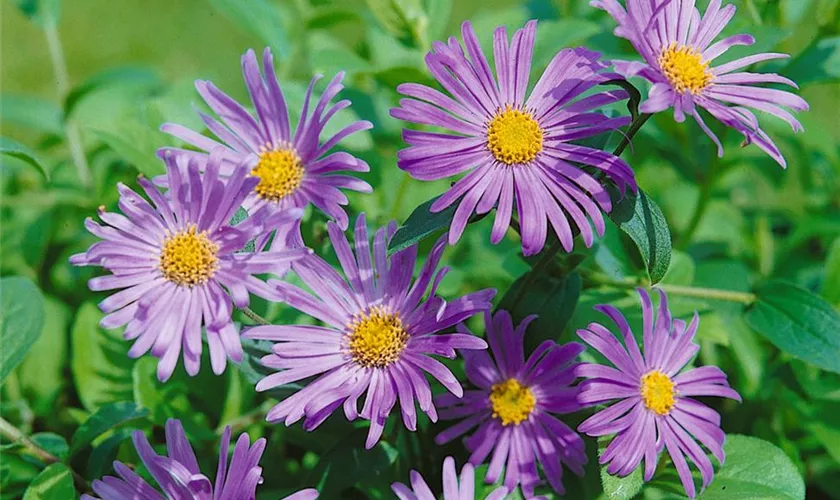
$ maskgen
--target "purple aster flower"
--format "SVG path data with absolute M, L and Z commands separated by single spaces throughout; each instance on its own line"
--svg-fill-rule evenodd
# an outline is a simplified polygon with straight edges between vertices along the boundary
M 283 225 L 300 218 L 302 210 L 294 209 L 270 214 L 264 209 L 232 227 L 229 221 L 257 181 L 240 168 L 224 183 L 219 177 L 220 157 L 214 154 L 207 159 L 181 157 L 173 154 L 166 157 L 169 191 L 165 196 L 149 181 L 141 177 L 138 181 L 151 203 L 126 186 L 119 184 L 121 214 L 98 210 L 103 226 L 87 219 L 84 226 L 100 239 L 84 253 L 71 256 L 71 264 L 101 266 L 112 274 L 91 279 L 87 284 L 92 291 L 120 290 L 98 304 L 106 314 L 99 324 L 104 328 L 125 327 L 124 338 L 135 341 L 128 354 L 136 358 L 149 351 L 159 359 L 157 375 L 162 382 L 171 377 L 182 351 L 187 374 L 194 375 L 199 372 L 202 349 L 202 326 L 206 331 L 212 369 L 217 374 L 224 372 L 227 357 L 238 363 L 243 357 L 238 331 L 231 318 L 232 306 L 245 307 L 249 304 L 249 292 L 264 296 L 272 293 L 267 285 L 252 275 L 267 272 L 310 253 L 306 248 L 256 253 L 239 252 L 247 242 L 264 232 L 264 228 Z
M 760 127 L 755 116 L 748 108 L 769 113 L 789 123 L 795 132 L 803 130 L 801 124 L 784 107 L 797 111 L 808 110 L 808 105 L 803 99 L 789 92 L 754 85 L 766 83 L 779 83 L 798 88 L 794 82 L 776 74 L 744 72 L 744 68 L 762 61 L 790 57 L 780 53 L 760 53 L 737 59 L 721 65 L 711 66 L 714 60 L 735 45 L 752 45 L 756 40 L 749 34 L 738 34 L 713 43 L 735 14 L 736 6 L 730 5 L 721 8 L 721 0 L 712 0 L 702 18 L 695 4 L 695 0 L 626 0 L 627 10 L 616 0 L 593 0 L 590 4 L 608 12 L 618 24 L 614 34 L 629 40 L 645 61 L 613 61 L 616 71 L 627 77 L 638 75 L 653 83 L 646 100 L 640 106 L 640 112 L 655 113 L 673 107 L 675 120 L 682 123 L 687 115 L 692 116 L 717 146 L 719 156 L 723 155 L 723 145 L 701 118 L 696 106 L 704 108 L 713 117 L 744 135 L 746 144 L 754 143 L 785 168 L 785 160 L 772 140 Z
M 92 488 L 97 497 L 82 494 L 82 500 L 123 500 L 127 499 L 142 500 L 186 499 L 201 500 L 254 500 L 257 486 L 263 482 L 262 469 L 258 464 L 266 445 L 265 438 L 258 439 L 252 446 L 246 433 L 241 434 L 236 443 L 230 463 L 228 465 L 228 450 L 232 431 L 228 426 L 223 433 L 215 482 L 211 482 L 209 478 L 200 471 L 196 457 L 179 420 L 169 419 L 165 427 L 167 456 L 157 455 L 142 431 L 135 431 L 133 435 L 134 446 L 145 467 L 157 483 L 163 494 L 148 483 L 130 468 L 119 461 L 114 462 L 114 469 L 119 477 L 107 476 L 92 483 Z M 315 489 L 307 489 L 289 496 L 284 500 L 313 500 L 319 495 Z
M 287 104 L 277 80 L 271 52 L 267 47 L 263 55 L 262 74 L 254 50 L 249 50 L 242 58 L 242 71 L 256 117 L 209 81 L 196 81 L 196 88 L 205 102 L 219 116 L 221 122 L 201 112 L 201 117 L 207 127 L 219 140 L 214 140 L 178 124 L 169 123 L 162 126 L 162 130 L 207 153 L 224 145 L 224 160 L 219 174 L 224 177 L 232 175 L 236 169 L 243 169 L 258 180 L 245 202 L 246 209 L 267 205 L 283 208 L 304 207 L 310 202 L 338 222 L 343 229 L 348 226 L 348 218 L 342 206 L 349 202 L 340 189 L 371 192 L 371 185 L 354 177 L 338 173 L 344 171 L 366 172 L 370 168 L 365 162 L 345 152 L 328 153 L 343 139 L 352 134 L 373 127 L 369 121 L 356 121 L 321 143 L 320 138 L 328 122 L 341 110 L 350 106 L 350 100 L 342 100 L 331 106 L 332 99 L 343 89 L 341 72 L 332 79 L 310 114 L 310 103 L 314 86 L 321 76 L 312 79 L 307 90 L 300 118 L 295 129 L 291 127 Z M 201 155 L 193 151 L 186 151 L 191 155 Z
M 399 400 L 405 427 L 416 430 L 415 400 L 432 421 L 438 420 L 429 385 L 423 372 L 427 372 L 460 398 L 463 389 L 448 368 L 430 355 L 455 358 L 457 349 L 486 349 L 483 339 L 464 333 L 436 334 L 478 313 L 489 309 L 496 290 L 488 289 L 448 301 L 436 295 L 436 290 L 449 268 L 437 270 L 445 245 L 442 237 L 431 250 L 417 279 L 412 281 L 417 255 L 417 245 L 388 256 L 387 245 L 397 228 L 394 222 L 376 231 L 371 249 L 364 214 L 357 219 L 355 231 L 355 255 L 346 237 L 335 223 L 328 223 L 329 236 L 344 273 L 344 278 L 321 258 L 313 255 L 292 266 L 298 277 L 313 291 L 313 295 L 285 282 L 272 282 L 277 288 L 277 299 L 323 322 L 325 326 L 296 325 L 262 326 L 249 329 L 245 337 L 275 341 L 272 354 L 262 358 L 263 365 L 280 371 L 267 376 L 256 385 L 260 391 L 316 376 L 315 380 L 278 404 L 266 415 L 269 422 L 283 421 L 289 425 L 305 417 L 304 429 L 313 430 L 342 404 L 347 419 L 352 420 L 359 416 L 371 422 L 365 447 L 372 448 L 381 436 L 386 418 Z M 362 410 L 358 411 L 358 400 L 367 391 Z
M 514 203 L 520 220 L 523 250 L 526 255 L 538 253 L 545 245 L 548 222 L 567 251 L 573 248 L 574 226 L 579 230 L 587 247 L 594 241 L 589 218 L 600 236 L 604 231 L 604 220 L 599 210 L 611 211 L 610 195 L 597 179 L 577 164 L 588 165 L 610 176 L 623 192 L 626 185 L 636 188 L 633 172 L 624 161 L 606 152 L 571 143 L 577 140 L 611 131 L 629 123 L 629 117 L 610 118 L 592 110 L 628 97 L 623 90 L 599 92 L 577 100 L 582 93 L 616 76 L 601 72 L 606 66 L 598 61 L 599 54 L 583 48 L 561 50 L 552 60 L 528 97 L 527 90 L 537 21 L 532 21 L 515 33 L 509 45 L 504 26 L 494 32 L 495 78 L 480 47 L 470 22 L 461 24 L 465 51 L 454 37 L 448 43 L 436 42 L 425 60 L 430 72 L 452 97 L 420 84 L 402 84 L 396 90 L 410 98 L 400 100 L 400 107 L 391 110 L 391 116 L 410 122 L 446 128 L 455 133 L 449 134 L 405 129 L 402 137 L 410 146 L 398 153 L 398 166 L 419 180 L 436 180 L 468 172 L 431 206 L 431 210 L 437 213 L 459 200 L 449 235 L 451 245 L 459 239 L 472 213 L 484 214 L 497 207 L 490 241 L 498 244 L 510 224 Z
M 463 466 L 460 476 L 457 475 L 454 459 L 450 456 L 445 458 L 443 464 L 443 500 L 475 500 L 474 466 L 468 463 Z M 411 469 L 410 473 L 411 487 L 399 482 L 392 483 L 392 490 L 400 500 L 437 500 L 437 496 L 433 494 L 431 490 L 419 472 Z M 508 492 L 507 488 L 501 486 L 486 496 L 485 500 L 502 500 Z
M 675 465 L 687 495 L 693 499 L 696 493 L 686 456 L 700 469 L 704 489 L 712 481 L 714 470 L 711 462 L 697 441 L 710 451 L 720 463 L 724 462 L 723 444 L 725 436 L 720 427 L 720 414 L 692 397 L 699 396 L 715 396 L 741 400 L 739 394 L 729 387 L 726 376 L 718 367 L 706 366 L 680 372 L 691 360 L 700 348 L 694 341 L 699 321 L 696 311 L 690 324 L 671 317 L 665 293 L 660 290 L 660 304 L 657 318 L 650 296 L 642 289 L 638 289 L 643 311 L 643 355 L 626 320 L 617 309 L 609 305 L 599 305 L 594 308 L 607 315 L 620 330 L 624 345 L 605 327 L 595 322 L 576 332 L 583 340 L 602 354 L 614 367 L 590 363 L 578 365 L 576 372 L 579 376 L 589 379 L 581 384 L 580 403 L 587 406 L 619 401 L 584 421 L 577 429 L 591 436 L 616 435 L 600 457 L 600 464 L 609 464 L 607 470 L 610 474 L 627 475 L 637 468 L 644 458 L 644 480 L 650 480 L 654 473 L 660 452 L 665 448 Z
M 541 466 L 552 488 L 562 495 L 565 491 L 562 482 L 562 463 L 579 475 L 583 475 L 583 466 L 587 461 L 583 440 L 576 432 L 551 413 L 572 413 L 582 408 L 577 401 L 577 388 L 571 386 L 575 379 L 575 360 L 584 347 L 577 343 L 559 345 L 552 341 L 544 341 L 526 360 L 524 356 L 523 341 L 527 326 L 536 316 L 529 316 L 515 328 L 509 312 L 499 311 L 493 316 L 485 312 L 486 336 L 492 352 L 492 358 L 486 351 L 464 352 L 466 376 L 478 389 L 465 391 L 462 399 L 446 394 L 437 397 L 435 403 L 441 407 L 440 416 L 443 420 L 458 419 L 462 421 L 436 436 L 437 444 L 443 444 L 478 427 L 474 433 L 465 439 L 466 448 L 472 452 L 469 462 L 478 466 L 493 452 L 485 481 L 494 484 L 505 469 L 504 485 L 512 492 L 519 483 L 526 497 L 531 497 L 535 486 L 541 482 L 537 467 Z M 459 332 L 466 334 L 471 333 L 464 325 L 459 325 Z

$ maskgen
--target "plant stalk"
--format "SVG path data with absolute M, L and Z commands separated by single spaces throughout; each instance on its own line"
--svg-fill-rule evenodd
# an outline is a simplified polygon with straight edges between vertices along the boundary
M 262 325 L 270 325 L 271 323 L 261 316 L 256 313 L 248 307 L 240 309 L 245 315 L 256 323 Z
M 756 295 L 752 293 L 732 291 L 728 290 L 664 284 L 657 284 L 656 287 L 669 294 L 692 297 L 726 301 L 740 303 L 746 305 L 750 305 L 756 301 Z M 647 280 L 642 280 L 630 278 L 620 279 L 613 279 L 596 273 L 587 274 L 587 278 L 591 281 L 600 285 L 609 286 L 620 288 L 634 288 L 640 286 L 651 286 Z

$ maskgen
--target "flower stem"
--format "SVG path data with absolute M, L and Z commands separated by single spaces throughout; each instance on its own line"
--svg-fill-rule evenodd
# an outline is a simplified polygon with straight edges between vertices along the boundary
M 0 435 L 13 443 L 18 443 L 39 460 L 48 465 L 62 462 L 59 458 L 39 446 L 8 421 L 0 417 Z M 78 489 L 83 492 L 90 491 L 90 487 L 85 479 L 66 464 L 71 473 Z
M 616 148 L 613 153 L 616 156 L 620 156 L 629 145 L 635 135 L 650 118 L 653 115 L 641 113 L 637 116 L 630 125 L 625 136 Z
M 756 301 L 756 297 L 754 293 L 732 291 L 728 290 L 675 285 L 663 284 L 657 284 L 656 287 L 669 294 L 683 296 L 727 301 L 750 305 Z M 630 278 L 616 279 L 610 278 L 599 273 L 588 273 L 587 278 L 591 281 L 601 285 L 622 288 L 634 288 L 640 286 L 652 286 L 645 280 Z
M 69 76 L 56 24 L 56 20 L 48 18 L 44 24 L 44 31 L 51 59 L 59 97 L 63 101 L 70 90 Z M 91 187 L 91 176 L 84 149 L 79 128 L 72 119 L 65 119 L 64 124 L 65 133 L 72 158 L 77 170 L 80 182 L 85 187 Z
M 262 325 L 270 325 L 271 323 L 261 316 L 256 313 L 248 307 L 240 309 L 245 315 L 256 323 Z

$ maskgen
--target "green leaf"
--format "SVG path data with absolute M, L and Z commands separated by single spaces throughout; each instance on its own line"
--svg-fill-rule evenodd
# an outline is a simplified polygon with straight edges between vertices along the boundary
M 822 297 L 828 302 L 836 306 L 840 306 L 840 238 L 836 238 L 831 247 L 826 258 L 824 272 L 823 284 L 821 292 Z
M 622 200 L 617 202 L 610 214 L 611 219 L 635 244 L 646 267 L 648 275 L 652 284 L 660 282 L 668 270 L 672 252 L 670 231 L 661 209 L 640 189 L 637 194 L 628 192 Z
M 370 450 L 365 450 L 364 445 L 367 428 L 362 428 L 354 431 L 335 444 L 333 448 L 321 456 L 316 467 L 312 470 L 305 484 L 312 484 L 319 492 L 321 498 L 339 498 L 341 491 L 361 481 L 367 481 L 385 473 L 396 460 L 398 456 L 398 451 L 385 441 L 381 441 Z
M 113 467 L 113 463 L 117 458 L 122 443 L 131 436 L 136 429 L 132 427 L 124 427 L 114 430 L 114 432 L 100 443 L 92 450 L 88 459 L 86 473 L 88 477 L 99 478 L 111 471 Z
M 392 254 L 416 244 L 425 239 L 438 233 L 444 229 L 448 229 L 453 219 L 458 204 L 454 203 L 440 212 L 432 213 L 429 209 L 438 198 L 436 197 L 422 204 L 415 209 L 394 235 L 389 244 L 388 253 Z
M 819 38 L 785 67 L 781 72 L 785 76 L 793 80 L 801 86 L 810 83 L 833 82 L 840 80 L 840 36 L 826 38 Z
M 60 0 L 16 0 L 16 3 L 21 13 L 34 22 L 42 26 L 55 25 L 59 19 L 60 11 Z
M 81 84 L 72 89 L 64 99 L 64 118 L 68 118 L 83 99 L 93 92 L 108 87 L 122 85 L 134 85 L 152 88 L 158 87 L 161 83 L 160 79 L 156 73 L 150 69 L 141 67 L 120 67 L 107 69 L 94 75 Z
M 455 0 L 426 0 L 425 5 L 428 18 L 427 41 L 444 40 L 447 34 L 446 30 L 450 20 L 453 6 Z
M 817 296 L 792 284 L 780 281 L 772 281 L 756 289 L 757 301 L 747 310 L 746 319 L 749 325 L 783 351 L 829 371 L 840 373 L 840 314 L 830 305 Z
M 783 451 L 770 443 L 754 437 L 739 435 L 728 435 L 724 447 L 726 458 L 724 465 L 718 470 L 712 483 L 698 498 L 704 500 L 805 500 L 805 484 L 796 467 Z
M 285 59 L 289 54 L 291 45 L 284 23 L 280 5 L 264 0 L 211 0 L 212 6 L 219 12 L 239 27 L 244 32 L 254 34 L 271 48 L 276 58 Z
M 643 478 L 643 467 L 638 467 L 627 476 L 621 477 L 609 474 L 606 466 L 601 466 L 600 471 L 601 481 L 605 496 L 608 500 L 629 500 L 635 497 L 641 490 L 644 483 Z M 598 438 L 599 452 L 599 456 L 603 453 L 610 441 L 608 438 Z
M 74 455 L 91 443 L 94 439 L 106 432 L 130 421 L 147 417 L 150 414 L 148 410 L 130 402 L 116 402 L 101 407 L 76 429 L 71 440 L 70 456 Z
M 614 79 L 599 84 L 604 86 L 611 85 L 619 86 L 629 94 L 629 98 L 627 103 L 627 107 L 632 119 L 635 120 L 639 116 L 639 112 L 638 108 L 641 100 L 641 94 L 637 88 L 628 81 L 624 79 Z
M 92 130 L 94 135 L 129 163 L 133 165 L 139 172 L 150 178 L 165 173 L 164 163 L 155 155 L 156 149 L 169 143 L 169 139 L 166 135 L 139 123 L 127 121 L 121 124 L 118 129 L 113 131 L 99 130 Z
M 662 284 L 681 285 L 688 286 L 694 282 L 695 274 L 695 266 L 694 261 L 690 255 L 680 251 L 673 251 L 672 256 L 668 270 L 661 280 Z
M 516 325 L 529 315 L 535 314 L 539 317 L 529 325 L 525 340 L 525 353 L 532 351 L 545 340 L 557 341 L 574 313 L 581 292 L 581 279 L 579 273 L 573 272 L 562 279 L 544 274 L 529 284 L 525 293 L 519 293 L 527 279 L 528 274 L 521 277 L 513 283 L 500 302 L 497 309 L 509 311 Z
M 41 433 L 37 433 L 31 436 L 31 440 L 37 444 L 42 449 L 47 451 L 62 460 L 66 459 L 68 455 L 69 449 L 68 445 L 64 437 L 54 433 L 48 432 L 43 432 Z
M 368 6 L 382 28 L 395 37 L 404 41 L 411 41 L 416 46 L 421 46 L 419 38 L 424 35 L 428 21 L 423 10 L 421 0 L 365 0 Z
M 21 277 L 10 277 L 0 279 L 0 346 L 0 383 L 20 364 L 41 334 L 44 320 L 44 300 L 40 290 L 30 279 Z
M 73 483 L 73 478 L 70 469 L 62 463 L 55 463 L 44 469 L 33 481 L 27 489 L 22 500 L 64 500 L 71 499 L 76 497 L 76 493 Z
M 5 125 L 12 124 L 48 134 L 59 135 L 63 133 L 62 115 L 61 110 L 56 104 L 44 99 L 28 95 L 2 94 L 0 98 L 0 117 Z
M 14 140 L 4 137 L 0 137 L 0 154 L 16 158 L 25 162 L 39 171 L 43 175 L 45 179 L 49 180 L 49 174 L 47 170 L 34 153 L 30 149 Z
M 88 302 L 82 305 L 77 313 L 71 332 L 71 370 L 76 390 L 84 408 L 93 411 L 105 404 L 116 401 L 130 400 L 132 395 L 131 369 L 134 362 L 127 356 L 129 347 L 117 330 L 102 330 L 98 324 L 102 316 L 95 304 Z
M 70 314 L 69 308 L 57 299 L 47 296 L 45 302 L 44 322 L 41 335 L 19 367 L 18 372 L 20 382 L 26 396 L 33 403 L 33 408 L 38 414 L 50 413 L 56 398 L 61 391 L 65 384 L 64 370 L 67 360 L 67 349 L 66 344 Z
M 361 57 L 346 44 L 324 32 L 314 32 L 309 35 L 309 43 L 311 52 L 310 63 L 313 71 L 330 76 L 344 70 L 349 75 L 367 72 L 371 69 L 370 63 Z

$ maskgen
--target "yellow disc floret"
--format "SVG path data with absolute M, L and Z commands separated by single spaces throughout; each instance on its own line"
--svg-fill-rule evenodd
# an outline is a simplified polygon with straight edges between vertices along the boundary
M 300 187 L 304 174 L 304 169 L 300 158 L 292 147 L 279 147 L 271 149 L 263 147 L 259 157 L 258 164 L 251 170 L 251 175 L 258 177 L 260 180 L 254 191 L 262 198 L 274 202 L 279 202 L 296 191 Z
M 164 241 L 160 256 L 160 268 L 163 275 L 166 279 L 178 285 L 193 286 L 203 284 L 212 277 L 218 266 L 217 252 L 219 247 L 210 241 L 204 231 L 198 233 L 196 225 L 190 225 L 186 229 L 167 237 Z
M 500 110 L 493 119 L 489 122 L 487 134 L 488 140 L 488 148 L 497 160 L 508 165 L 519 164 L 526 164 L 532 161 L 543 148 L 543 131 L 538 122 L 527 112 L 515 109 L 508 105 L 504 110 Z
M 373 306 L 365 312 L 357 314 L 347 326 L 349 341 L 349 351 L 355 361 L 365 367 L 382 368 L 387 366 L 396 361 L 407 345 L 409 336 L 398 313 L 391 313 L 389 309 L 379 306 Z
M 675 387 L 673 381 L 665 374 L 659 371 L 651 371 L 642 377 L 640 390 L 643 401 L 646 407 L 655 413 L 663 416 L 669 414 L 675 403 Z
M 703 61 L 701 54 L 692 47 L 681 45 L 673 42 L 670 46 L 663 50 L 658 59 L 659 67 L 677 92 L 683 93 L 687 91 L 697 95 L 713 80 L 713 74 L 708 70 L 709 63 Z
M 511 378 L 502 383 L 494 384 L 491 389 L 491 393 L 489 398 L 493 413 L 492 416 L 501 420 L 503 427 L 511 424 L 518 425 L 527 419 L 536 406 L 536 399 L 532 392 L 527 386 L 521 385 L 519 381 L 513 378 Z

